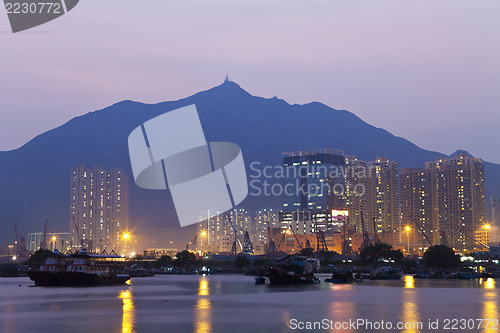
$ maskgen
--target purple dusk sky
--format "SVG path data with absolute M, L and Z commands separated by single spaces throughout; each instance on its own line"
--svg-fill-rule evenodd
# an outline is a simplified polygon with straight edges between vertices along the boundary
M 425 0 L 413 1 L 343 1 L 328 0 L 236 1 L 232 0 L 168 1 L 161 0 L 139 1 L 123 0 L 117 1 L 83 0 L 71 12 L 52 22 L 24 33 L 12 34 L 4 11 L 0 15 L 1 72 L 0 77 L 0 150 L 15 149 L 37 135 L 62 124 L 73 117 L 128 99 L 151 103 L 182 98 L 221 83 L 227 70 L 234 81 L 252 94 L 267 97 L 275 95 L 292 103 L 322 102 L 334 108 L 349 110 L 367 122 L 410 140 L 421 147 L 449 154 L 462 148 L 485 160 L 500 163 L 500 41 L 500 1 Z

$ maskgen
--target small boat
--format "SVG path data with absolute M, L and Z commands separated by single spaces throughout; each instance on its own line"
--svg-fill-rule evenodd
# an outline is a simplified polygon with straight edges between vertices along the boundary
M 362 282 L 364 281 L 364 277 L 362 273 L 353 273 L 353 277 L 355 282 Z
M 333 272 L 331 278 L 328 278 L 323 281 L 328 282 L 336 284 L 350 284 L 354 282 L 355 282 L 355 278 L 351 272 Z
M 28 273 L 31 280 L 38 286 L 86 286 L 105 285 L 122 284 L 130 279 L 130 275 L 124 273 L 125 269 L 125 258 L 115 255 L 100 255 L 88 254 L 86 250 L 76 254 L 70 255 L 62 255 L 56 250 L 46 257 L 45 263 L 41 265 L 39 269 Z
M 381 269 L 378 269 L 373 277 L 373 279 L 384 280 L 397 280 L 401 279 L 401 270 L 382 267 Z
M 415 279 L 427 279 L 428 277 L 428 273 L 426 272 L 417 272 L 414 276 Z
M 128 273 L 130 276 L 131 277 L 137 278 L 138 277 L 151 277 L 155 275 L 151 273 L 150 273 L 143 269 L 135 269 L 137 270 L 132 270 L 128 271 Z
M 255 283 L 256 285 L 265 284 L 266 282 L 266 278 L 264 277 L 259 277 L 255 278 Z
M 321 282 L 316 278 L 314 277 L 314 273 L 317 269 L 318 265 L 318 261 L 306 257 L 295 255 L 290 255 L 280 260 L 276 261 L 274 265 L 269 269 L 268 276 L 270 284 L 315 284 Z
M 23 277 L 27 276 L 27 272 L 20 266 L 16 264 L 12 263 L 8 264 L 6 264 L 0 265 L 0 277 Z

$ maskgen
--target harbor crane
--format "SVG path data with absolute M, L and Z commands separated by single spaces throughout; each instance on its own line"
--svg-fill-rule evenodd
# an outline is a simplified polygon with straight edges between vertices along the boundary
M 361 218 L 361 224 L 363 239 L 363 243 L 362 248 L 366 247 L 371 245 L 370 242 L 371 244 L 368 233 L 365 229 L 363 213 L 362 210 L 360 216 Z
M 15 236 L 16 236 L 17 251 L 16 254 L 18 258 L 26 258 L 27 256 L 27 252 L 25 239 L 23 236 L 19 237 L 17 225 L 17 223 L 14 223 Z
M 452 228 L 456 230 L 460 233 L 479 244 L 488 249 L 491 247 L 479 241 L 473 237 L 464 232 L 462 229 L 455 227 Z
M 415 224 L 422 234 L 427 242 L 429 243 L 430 247 L 434 246 L 433 245 L 432 243 L 427 236 L 419 224 L 416 219 L 413 218 L 413 215 L 411 218 L 414 224 Z
M 229 221 L 235 236 L 235 238 L 232 245 L 230 254 L 232 255 L 236 255 L 237 253 L 237 244 L 235 243 L 239 243 L 238 244 L 243 251 L 243 246 L 241 243 L 241 242 L 238 237 L 236 229 L 233 223 L 229 214 L 226 214 L 227 219 L 228 217 L 228 221 Z
M 47 245 L 46 238 L 47 234 L 48 220 L 45 220 L 45 222 L 43 234 L 43 238 L 40 244 L 40 249 L 43 250 L 47 249 Z

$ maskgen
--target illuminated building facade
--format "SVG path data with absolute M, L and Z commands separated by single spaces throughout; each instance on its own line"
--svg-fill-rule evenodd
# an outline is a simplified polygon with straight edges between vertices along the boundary
M 355 156 L 346 156 L 345 162 L 346 164 L 346 208 L 349 213 L 349 224 L 355 226 L 358 233 L 362 233 L 363 227 L 365 231 L 374 229 L 369 225 L 373 225 L 369 219 L 368 208 L 368 195 L 367 191 L 368 185 L 367 168 L 367 162 L 356 158 Z
M 368 229 L 370 233 L 392 233 L 393 244 L 400 241 L 399 185 L 398 163 L 391 161 L 384 157 L 377 157 L 375 161 L 368 162 L 367 200 L 368 202 Z
M 279 228 L 279 213 L 277 210 L 270 208 L 264 208 L 257 211 L 254 218 L 254 234 L 250 236 L 255 247 L 256 244 L 266 244 L 268 236 L 268 228 Z
M 243 208 L 237 208 L 229 211 L 219 216 L 219 212 L 209 211 L 202 217 L 203 221 L 198 224 L 197 243 L 197 248 L 199 251 L 217 253 L 221 251 L 221 245 L 225 250 L 227 246 L 222 244 L 227 243 L 228 239 L 232 239 L 231 244 L 234 239 L 235 231 L 241 243 L 243 240 L 244 234 L 246 230 L 251 238 L 252 242 L 258 241 L 255 237 L 257 235 L 255 223 L 249 211 Z M 229 214 L 231 221 L 227 218 Z M 238 252 L 241 250 L 239 247 Z
M 401 171 L 400 183 L 401 185 L 401 215 L 402 219 L 401 228 L 401 233 L 402 242 L 405 243 L 409 240 L 411 244 L 419 244 L 424 247 L 428 247 L 429 243 L 425 239 L 424 234 L 432 244 L 439 244 L 440 240 L 439 233 L 439 224 L 434 206 L 433 187 L 433 179 L 431 171 L 421 168 L 406 168 Z M 405 227 L 409 227 L 408 231 Z
M 432 162 L 427 162 L 426 167 L 430 172 L 432 176 L 434 208 L 436 212 L 440 232 L 446 243 L 458 250 L 473 250 L 477 247 L 473 239 L 476 232 L 485 225 L 484 167 L 481 159 L 471 157 L 464 153 L 459 153 L 451 158 L 437 158 Z
M 69 233 L 46 233 L 45 240 L 47 245 L 47 249 L 52 250 L 56 249 L 64 253 L 69 249 L 70 237 Z M 33 253 L 40 249 L 43 242 L 44 234 L 43 232 L 39 232 L 33 233 L 28 234 L 28 249 L 29 253 Z
M 492 225 L 497 226 L 495 227 L 500 227 L 500 198 L 491 198 L 490 205 L 491 209 Z
M 315 233 L 319 230 L 328 231 L 333 228 L 331 210 L 344 210 L 346 205 L 345 194 L 345 160 L 343 152 L 329 149 L 321 149 L 295 152 L 283 154 L 283 167 L 285 174 L 283 185 L 287 190 L 282 197 L 282 208 L 279 219 L 281 228 L 291 227 L 299 234 Z
M 128 225 L 129 187 L 129 178 L 124 172 L 117 168 L 113 168 L 109 171 L 99 167 L 88 168 L 83 165 L 78 165 L 72 170 L 71 183 L 70 214 L 70 247 L 74 252 L 84 248 L 91 252 L 97 253 L 114 251 L 119 254 L 120 250 L 121 235 Z

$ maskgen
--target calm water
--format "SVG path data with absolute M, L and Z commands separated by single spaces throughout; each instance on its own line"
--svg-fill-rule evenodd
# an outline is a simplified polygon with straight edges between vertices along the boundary
M 336 322 L 363 319 L 373 322 L 422 322 L 424 329 L 393 329 L 392 332 L 443 332 L 444 319 L 475 319 L 479 318 L 498 319 L 498 290 L 493 279 L 475 281 L 453 280 L 418 280 L 408 276 L 399 281 L 368 281 L 353 285 L 335 285 L 324 283 L 318 285 L 275 287 L 254 284 L 254 277 L 237 275 L 214 275 L 210 276 L 159 276 L 133 279 L 130 285 L 103 287 L 62 288 L 34 287 L 28 278 L 0 278 L 0 333 L 32 332 L 49 333 L 69 332 L 73 333 L 122 332 L 195 332 L 199 333 L 220 332 L 292 332 L 289 324 L 291 319 L 304 322 L 328 319 Z M 316 330 L 338 332 L 385 332 L 388 330 L 371 330 L 361 327 L 337 330 Z M 456 332 L 500 332 L 500 326 L 487 328 L 462 330 L 457 327 Z M 440 320 L 438 330 L 427 329 L 429 319 Z

